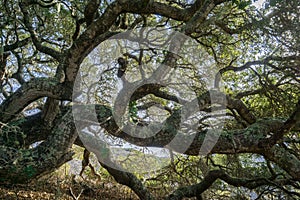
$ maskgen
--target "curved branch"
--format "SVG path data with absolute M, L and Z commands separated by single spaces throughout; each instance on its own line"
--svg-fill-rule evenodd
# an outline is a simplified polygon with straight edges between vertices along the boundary
M 12 44 L 4 46 L 4 52 L 9 51 L 11 51 L 17 48 L 24 46 L 29 43 L 30 39 L 31 38 L 28 38 L 24 39 L 20 41 L 18 41 Z
M 27 10 L 28 2 L 20 2 L 19 5 L 24 16 L 24 23 L 28 30 L 29 30 L 32 41 L 37 49 L 42 52 L 46 54 L 51 56 L 58 61 L 62 61 L 63 57 L 61 53 L 49 47 L 42 45 L 37 36 L 30 22 L 29 17 L 29 11 Z
M 210 9 L 202 5 L 202 0 L 197 0 L 191 7 L 184 9 L 177 8 L 170 5 L 165 4 L 147 0 L 124 0 L 120 1 L 116 1 L 110 4 L 102 15 L 95 21 L 81 34 L 79 38 L 75 40 L 72 46 L 69 50 L 66 55 L 66 75 L 67 81 L 72 82 L 75 80 L 80 64 L 86 55 L 97 45 L 102 41 L 110 37 L 111 35 L 106 33 L 115 22 L 117 18 L 122 12 L 126 12 L 138 14 L 156 14 L 181 21 L 187 21 L 191 19 L 194 15 L 196 11 L 203 7 L 198 13 L 201 19 L 206 15 L 207 15 Z M 221 1 L 216 1 L 217 4 L 224 2 L 224 0 L 219 0 Z M 94 41 L 101 36 L 102 40 Z M 202 17 L 201 11 L 205 12 Z M 199 20 L 199 17 L 194 18 Z
M 128 1 L 128 0 L 122 2 L 122 6 L 125 13 L 126 12 L 138 14 L 156 14 L 165 17 L 180 21 L 186 22 L 191 19 L 195 13 L 195 12 L 201 8 L 203 0 L 196 0 L 191 6 L 184 9 L 172 6 L 164 3 L 145 0 L 142 2 L 139 0 L 132 0 Z M 224 2 L 224 0 L 219 1 L 221 2 L 216 2 L 219 3 Z M 136 6 L 140 4 L 142 6 Z M 132 5 L 137 5 L 133 7 L 132 6 Z M 148 6 L 143 6 L 146 5 Z
M 276 130 L 283 125 L 283 120 L 270 119 L 260 120 L 245 129 L 227 131 L 225 130 L 210 130 L 210 133 L 206 130 L 188 135 L 182 135 L 177 131 L 179 127 L 181 115 L 181 110 L 174 111 L 171 116 L 166 119 L 162 126 L 160 131 L 156 135 L 145 138 L 141 138 L 135 137 L 121 130 L 116 123 L 113 117 L 111 108 L 103 105 L 96 105 L 95 110 L 98 120 L 97 122 L 89 121 L 81 121 L 85 119 L 91 119 L 92 110 L 90 110 L 90 106 L 83 106 L 74 106 L 74 115 L 77 116 L 76 112 L 80 113 L 77 123 L 84 127 L 91 125 L 99 124 L 103 128 L 110 134 L 116 137 L 121 138 L 135 145 L 151 147 L 164 147 L 172 141 L 177 134 L 179 134 L 182 141 L 192 141 L 189 147 L 184 153 L 190 155 L 199 155 L 201 147 L 207 134 L 218 134 L 221 136 L 217 139 L 217 142 L 210 153 L 223 153 L 228 154 L 248 152 L 249 153 L 262 153 L 265 149 L 261 147 L 258 147 L 258 143 L 264 138 L 268 137 L 268 134 Z M 143 126 L 141 123 L 139 126 Z
M 216 131 L 209 134 L 219 133 L 220 135 L 210 153 L 232 154 L 241 153 L 256 153 L 264 155 L 290 174 L 295 180 L 300 180 L 300 162 L 297 157 L 282 148 L 275 145 L 273 148 L 269 149 L 264 146 L 259 146 L 258 144 L 272 133 L 279 129 L 284 124 L 284 120 L 272 119 L 263 119 L 257 121 L 246 129 L 222 131 L 214 130 Z M 180 112 L 174 113 L 167 119 L 163 128 L 155 136 L 146 138 L 136 138 L 122 131 L 115 122 L 112 116 L 112 112 L 109 107 L 101 105 L 96 105 L 96 111 L 99 122 L 88 121 L 82 122 L 77 122 L 82 129 L 86 127 L 100 123 L 100 126 L 106 130 L 106 132 L 112 135 L 125 140 L 135 145 L 151 147 L 159 147 L 163 148 L 170 143 L 175 136 L 180 133 L 177 132 L 177 122 Z M 186 135 L 180 136 L 181 141 L 187 141 L 192 139 L 192 142 L 186 151 L 181 153 L 189 155 L 199 155 L 201 147 L 203 144 L 207 131 L 203 131 L 189 136 Z M 35 119 L 32 117 L 25 119 L 20 119 L 22 122 L 22 127 L 29 125 L 31 127 L 23 128 L 22 129 L 27 136 L 25 140 L 32 139 L 43 130 L 48 130 L 42 127 L 46 125 L 38 122 L 42 121 L 40 115 Z M 85 105 L 86 110 L 80 113 L 82 119 L 90 119 L 90 115 L 94 114 L 90 110 L 91 106 Z M 98 139 L 87 134 L 80 134 L 82 140 L 82 135 L 89 137 L 85 139 L 92 144 Z M 67 123 L 73 123 L 73 118 L 69 118 L 70 121 L 64 121 Z M 57 124 L 62 120 L 59 118 L 54 122 Z M 84 146 L 79 140 L 75 143 Z M 30 144 L 31 142 L 25 141 L 25 144 Z M 69 107 L 65 109 L 70 110 L 73 108 Z M 37 120 L 36 124 L 31 120 Z M 28 123 L 23 122 L 29 119 Z M 101 145 L 97 148 L 103 148 Z M 85 146 L 88 142 L 84 142 Z M 75 118 L 76 120 L 76 115 L 74 111 Z M 175 147 L 172 149 L 176 151 Z
M 215 88 L 219 88 L 220 80 L 221 80 L 221 76 L 228 71 L 232 71 L 237 72 L 242 71 L 248 69 L 252 66 L 255 65 L 260 65 L 265 64 L 268 62 L 264 60 L 260 61 L 261 60 L 255 60 L 257 61 L 252 61 L 248 62 L 243 65 L 239 67 L 237 67 L 230 65 L 219 70 L 219 73 L 216 74 L 215 79 L 215 84 L 214 82 Z
M 146 189 L 141 181 L 133 174 L 122 169 L 123 168 L 112 161 L 111 162 L 110 153 L 110 149 L 105 146 L 107 145 L 102 143 L 104 142 L 98 140 L 94 140 L 92 144 L 87 147 L 87 149 L 95 154 L 97 158 L 99 163 L 111 174 L 118 183 L 125 185 L 132 189 L 139 197 L 141 199 L 146 200 L 150 200 L 154 199 L 154 198 L 150 192 Z M 80 138 L 84 140 L 86 139 Z
M 296 55 L 292 55 L 292 56 L 281 57 L 277 56 L 271 56 L 267 57 L 264 59 L 260 60 L 256 60 L 247 62 L 243 65 L 239 67 L 236 67 L 232 65 L 227 66 L 219 70 L 219 73 L 216 74 L 215 79 L 215 84 L 214 82 L 215 88 L 219 88 L 220 81 L 223 74 L 229 71 L 238 72 L 248 69 L 251 69 L 251 66 L 260 65 L 267 65 L 277 70 L 283 70 L 278 67 L 277 67 L 270 63 L 270 61 L 277 61 L 282 62 L 286 61 L 299 60 L 300 58 L 300 57 Z
M 0 105 L 0 121 L 5 123 L 14 118 L 16 114 L 22 110 L 28 105 L 35 100 L 42 97 L 50 97 L 56 99 L 67 100 L 71 100 L 72 89 L 65 84 L 63 84 L 52 78 L 37 78 L 25 83 L 14 93 Z
M 0 181 L 3 183 L 24 183 L 28 182 L 34 178 L 41 176 L 46 173 L 50 173 L 66 162 L 72 159 L 73 154 L 70 150 L 70 148 L 74 142 L 77 137 L 77 133 L 72 119 L 72 113 L 73 112 L 69 111 L 62 117 L 60 122 L 54 128 L 51 135 L 43 142 L 35 148 L 29 149 L 17 149 L 10 147 L 4 146 L 0 146 Z
M 251 189 L 253 189 L 263 185 L 276 185 L 276 183 L 284 184 L 288 184 L 292 181 L 284 179 L 280 180 L 272 180 L 275 179 L 271 177 L 270 179 L 266 178 L 246 179 L 242 178 L 238 178 L 232 177 L 225 173 L 225 171 L 221 170 L 211 170 L 213 171 L 209 171 L 202 181 L 200 183 L 185 187 L 178 188 L 178 189 L 174 191 L 171 195 L 169 195 L 167 199 L 170 200 L 180 200 L 184 198 L 185 197 L 196 197 L 200 199 L 201 199 L 201 194 L 205 191 L 218 179 L 220 179 L 227 183 L 236 187 L 238 187 L 242 186 Z

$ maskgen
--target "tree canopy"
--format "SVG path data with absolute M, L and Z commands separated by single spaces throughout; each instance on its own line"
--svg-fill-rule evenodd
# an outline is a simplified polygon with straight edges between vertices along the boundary
M 274 198 L 285 199 L 296 199 L 300 197 L 300 43 L 299 39 L 300 25 L 300 1 L 294 0 L 140 0 L 1 0 L 0 11 L 0 184 L 26 183 L 51 172 L 72 159 L 72 144 L 78 145 L 95 154 L 99 162 L 117 182 L 125 185 L 132 189 L 140 199 L 181 199 L 194 196 L 198 199 L 245 199 L 252 195 L 262 199 Z M 162 165 L 164 171 L 144 182 L 140 177 L 141 164 L 146 156 L 153 164 L 157 158 L 170 161 Z M 158 183 L 165 184 L 170 188 L 165 197 L 155 197 L 147 186 Z M 122 163 L 126 156 L 124 151 L 136 152 L 138 158 L 134 164 Z M 152 148 L 167 151 L 168 156 L 146 154 L 143 150 Z M 155 171 L 154 166 L 147 164 L 145 171 Z M 122 150 L 119 160 L 114 158 L 113 154 Z

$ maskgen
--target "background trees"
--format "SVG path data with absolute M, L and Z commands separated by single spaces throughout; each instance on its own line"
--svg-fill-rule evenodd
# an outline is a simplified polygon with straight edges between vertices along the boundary
M 101 143 L 90 144 L 89 150 L 93 150 L 102 166 L 120 183 L 129 186 L 141 199 L 150 199 L 154 197 L 145 186 L 162 183 L 167 179 L 170 186 L 167 195 L 169 199 L 180 199 L 184 197 L 204 197 L 208 198 L 224 196 L 237 198 L 241 195 L 249 196 L 251 191 L 265 199 L 268 194 L 282 198 L 297 198 L 299 194 L 300 164 L 299 155 L 299 120 L 300 116 L 299 91 L 299 2 L 295 0 L 283 1 L 273 0 L 265 1 L 261 8 L 255 7 L 251 1 L 201 0 L 191 1 L 156 1 L 142 0 L 96 1 L 45 1 L 41 0 L 7 1 L 3 0 L 1 4 L 1 26 L 0 76 L 1 90 L 0 119 L 1 123 L 0 140 L 0 179 L 2 183 L 23 183 L 48 173 L 72 159 L 70 148 L 73 144 L 84 146 L 77 134 L 73 118 L 72 107 L 72 96 L 77 73 L 92 73 L 88 67 L 86 71 L 80 71 L 81 64 L 95 48 L 117 34 L 133 29 L 150 26 L 178 31 L 194 40 L 200 53 L 206 52 L 210 63 L 220 72 L 214 76 L 212 89 L 203 84 L 205 76 L 195 64 L 189 63 L 189 55 L 178 58 L 174 53 L 150 48 L 130 49 L 120 55 L 127 59 L 126 79 L 131 87 L 139 79 L 151 76 L 157 68 L 139 67 L 143 64 L 163 63 L 171 69 L 173 77 L 167 85 L 153 84 L 146 84 L 138 88 L 128 100 L 128 122 L 146 128 L 149 123 L 165 121 L 164 125 L 156 135 L 138 139 L 120 129 L 113 117 L 113 100 L 119 79 L 117 77 L 117 57 L 114 61 L 107 58 L 104 50 L 100 56 L 108 64 L 99 71 L 101 75 L 96 86 L 95 111 L 103 133 L 112 140 L 123 143 L 127 142 L 144 147 L 165 147 L 177 135 L 184 102 L 188 102 L 192 94 L 197 101 L 197 109 L 193 118 L 194 132 L 181 136 L 185 139 L 193 138 L 189 147 L 182 152 L 174 146 L 171 150 L 183 153 L 172 156 L 171 164 L 155 178 L 142 182 L 133 173 L 117 170 L 110 165 L 109 149 L 105 149 Z M 223 129 L 218 132 L 220 136 L 216 144 L 205 158 L 198 155 L 207 132 L 212 130 L 211 125 L 221 120 L 225 123 Z M 211 103 L 211 93 L 222 100 Z M 212 110 L 222 110 L 222 113 L 211 113 Z M 226 189 L 227 194 L 219 192 Z M 235 187 L 241 187 L 237 193 Z

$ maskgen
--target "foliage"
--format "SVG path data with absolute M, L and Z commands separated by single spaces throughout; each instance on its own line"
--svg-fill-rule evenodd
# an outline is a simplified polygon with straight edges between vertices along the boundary
M 99 193 L 95 188 L 102 185 L 91 181 L 100 174 L 102 183 L 116 182 L 130 188 L 128 194 L 141 199 L 178 199 L 195 197 L 199 199 L 297 199 L 300 195 L 300 66 L 300 40 L 299 36 L 300 2 L 296 0 L 190 0 L 91 0 L 87 1 L 77 0 L 1 0 L 0 9 L 0 185 L 7 187 L 16 182 L 26 183 L 49 174 L 72 159 L 81 159 L 86 180 L 90 181 L 91 195 Z M 183 39 L 174 34 L 166 41 L 162 41 L 166 34 L 178 31 L 187 38 Z M 153 147 L 168 151 L 167 155 L 154 153 Z M 78 152 L 83 152 L 73 145 L 86 147 L 85 154 L 79 158 Z M 145 35 L 149 38 L 138 44 L 132 41 Z M 207 150 L 207 144 L 217 136 L 218 138 L 211 149 Z M 130 37 L 124 44 L 120 39 L 114 43 L 117 37 Z M 129 30 L 139 30 L 130 35 L 123 34 Z M 122 66 L 123 77 L 116 75 Z M 162 48 L 167 44 L 170 51 Z M 204 139 L 210 133 L 212 138 Z M 181 40 L 188 41 L 184 46 Z M 65 192 L 69 189 L 58 188 Z M 211 70 L 204 70 L 203 65 Z M 180 148 L 188 143 L 187 148 Z M 77 153 L 74 157 L 72 151 Z

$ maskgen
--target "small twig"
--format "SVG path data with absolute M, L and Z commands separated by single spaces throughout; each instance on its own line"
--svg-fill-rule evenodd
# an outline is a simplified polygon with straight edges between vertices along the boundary
M 81 189 L 81 191 L 77 197 L 73 192 L 72 188 L 71 187 L 69 188 L 70 192 L 71 195 L 74 200 L 79 200 L 79 199 L 81 195 L 84 190 L 85 189 Z

